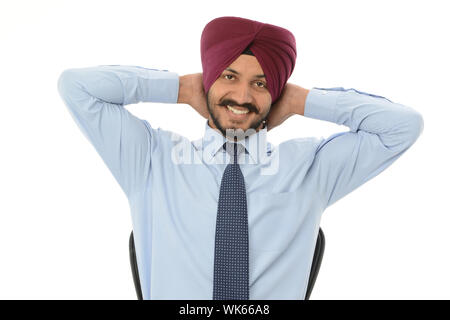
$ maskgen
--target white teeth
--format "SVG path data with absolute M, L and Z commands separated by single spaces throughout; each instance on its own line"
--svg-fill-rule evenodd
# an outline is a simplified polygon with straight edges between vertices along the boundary
M 231 111 L 236 114 L 245 114 L 249 112 L 249 110 L 248 109 L 244 111 L 239 110 L 235 109 L 228 105 L 227 104 L 227 108 Z

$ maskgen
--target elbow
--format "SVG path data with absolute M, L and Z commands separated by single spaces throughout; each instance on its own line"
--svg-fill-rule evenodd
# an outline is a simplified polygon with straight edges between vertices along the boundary
M 60 75 L 57 82 L 57 87 L 58 91 L 63 98 L 67 96 L 67 95 L 71 90 L 72 89 L 75 82 L 75 77 L 73 69 L 65 69 Z
M 408 146 L 410 146 L 414 144 L 420 136 L 422 134 L 424 127 L 424 120 L 422 115 L 418 112 L 414 110 L 412 114 L 411 115 L 409 122 L 408 129 L 409 134 L 408 135 Z
M 424 127 L 424 120 L 422 114 L 416 111 L 414 114 L 414 116 L 412 118 L 412 130 L 414 133 L 416 137 L 418 137 L 422 134 Z
M 422 115 L 416 111 L 412 110 L 402 114 L 401 118 L 397 125 L 393 126 L 390 132 L 386 134 L 381 135 L 381 134 L 378 135 L 384 146 L 394 152 L 402 152 L 405 150 L 410 148 L 417 140 L 423 131 L 424 125 L 424 121 Z
M 57 81 L 57 89 L 60 96 L 65 103 L 70 109 L 75 107 L 80 108 L 82 100 L 84 100 L 88 98 L 85 88 L 83 70 L 75 68 L 71 68 L 63 71 L 60 75 Z

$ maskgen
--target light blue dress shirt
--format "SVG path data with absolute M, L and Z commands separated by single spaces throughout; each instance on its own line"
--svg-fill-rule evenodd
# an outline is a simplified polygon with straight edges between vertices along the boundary
M 165 70 L 150 69 L 137 66 L 102 65 L 88 68 L 74 68 L 63 71 L 58 80 L 58 91 L 76 123 L 106 164 L 126 195 L 130 206 L 143 299 L 212 299 L 216 219 L 220 184 L 225 167 L 231 159 L 221 147 L 226 140 L 219 131 L 212 129 L 205 119 L 205 135 L 194 141 L 167 130 L 152 127 L 150 123 L 131 114 L 124 106 L 141 102 L 178 103 L 179 74 Z M 246 153 L 242 153 L 238 160 L 246 182 L 249 232 L 250 299 L 304 299 L 321 218 L 325 209 L 384 170 L 410 148 L 423 131 L 423 119 L 420 113 L 409 107 L 378 96 L 351 89 L 337 88 L 311 88 L 306 100 L 304 116 L 347 126 L 351 130 L 334 134 L 326 138 L 306 137 L 294 138 L 275 146 L 266 140 L 267 129 L 263 129 L 245 139 Z

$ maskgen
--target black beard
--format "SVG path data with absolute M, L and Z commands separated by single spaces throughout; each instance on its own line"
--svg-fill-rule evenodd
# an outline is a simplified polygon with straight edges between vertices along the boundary
M 207 108 L 210 115 L 216 128 L 221 132 L 224 137 L 226 137 L 226 130 L 231 128 L 223 128 L 220 124 L 219 120 L 215 117 L 212 111 L 211 107 L 209 103 L 209 92 L 208 90 L 207 97 Z M 252 123 L 249 128 L 253 129 L 256 131 L 260 126 L 263 122 L 265 119 L 266 121 L 267 114 L 266 116 Z M 209 124 L 209 119 L 208 121 L 208 126 Z M 266 126 L 262 127 L 265 128 L 265 127 Z

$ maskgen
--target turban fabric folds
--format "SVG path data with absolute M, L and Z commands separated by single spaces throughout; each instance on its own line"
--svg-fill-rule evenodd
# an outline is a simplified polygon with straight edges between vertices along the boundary
M 227 16 L 214 19 L 205 26 L 201 36 L 201 57 L 203 72 L 203 82 L 205 93 L 207 92 L 223 71 L 239 57 L 245 49 L 250 49 L 256 58 L 266 76 L 267 86 L 272 98 L 272 103 L 275 103 L 280 96 L 283 89 L 295 66 L 297 54 L 295 37 L 289 30 L 273 25 L 239 17 Z

